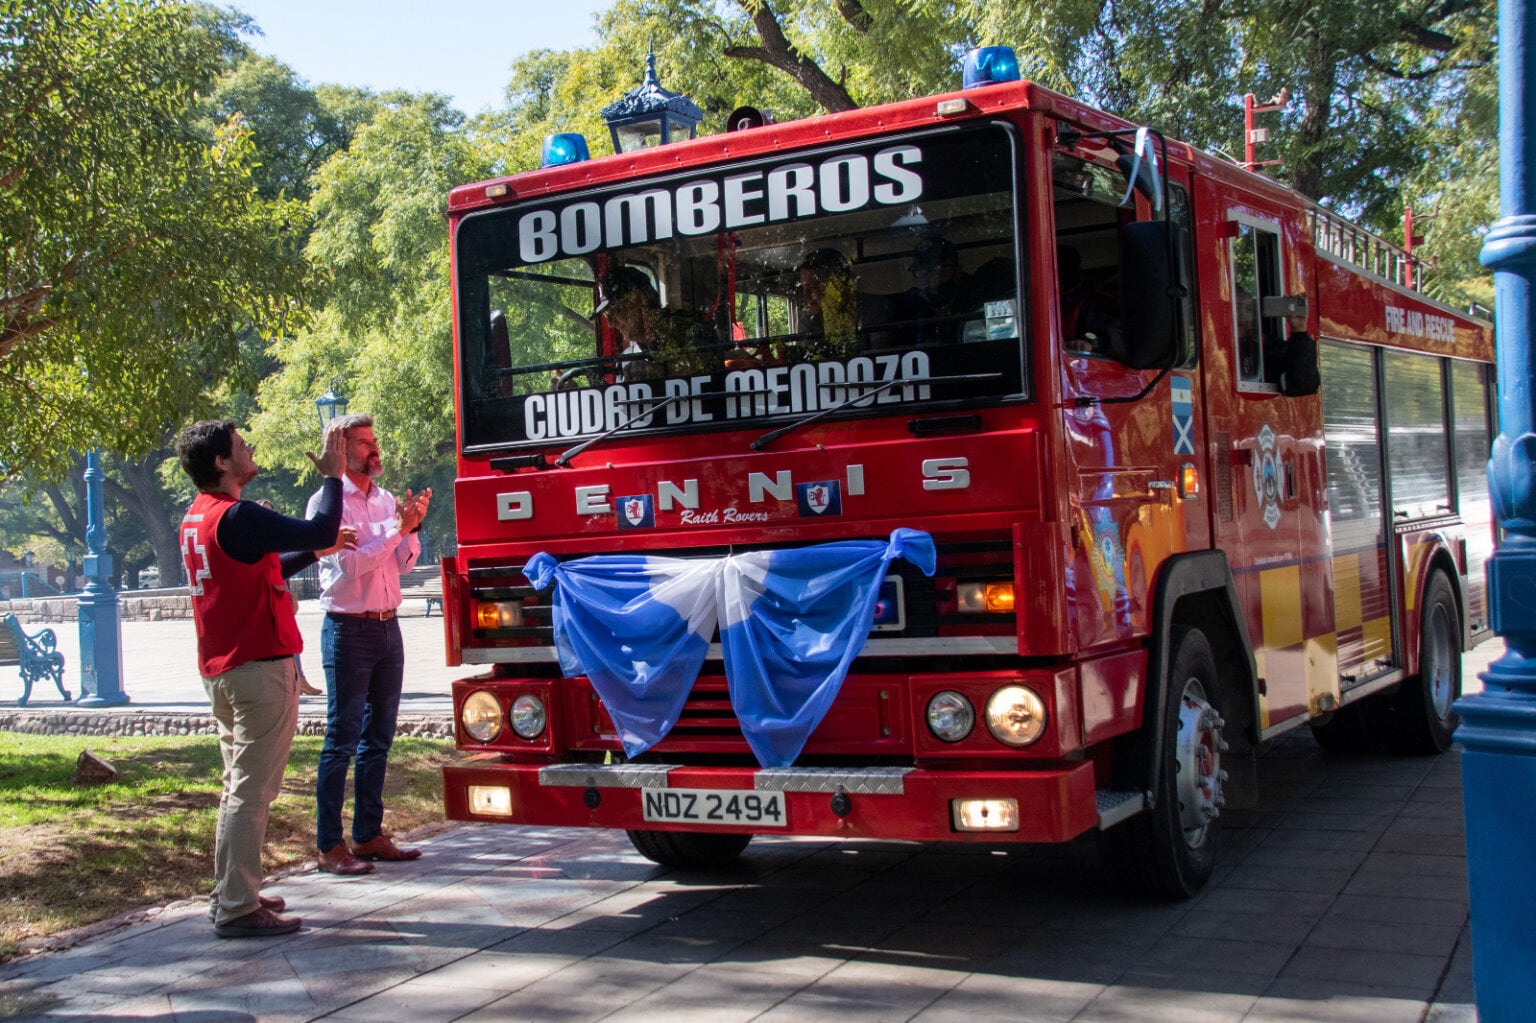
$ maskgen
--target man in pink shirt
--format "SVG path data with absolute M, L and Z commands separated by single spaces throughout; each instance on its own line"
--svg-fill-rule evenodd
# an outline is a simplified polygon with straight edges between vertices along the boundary
M 357 528 L 356 549 L 339 551 L 320 559 L 321 603 L 326 612 L 321 635 L 322 660 L 328 687 L 327 731 L 319 761 L 317 780 L 317 843 L 320 870 L 346 876 L 372 872 L 372 860 L 415 860 L 421 851 L 399 847 L 382 829 L 384 778 L 403 684 L 403 648 L 396 613 L 401 600 L 400 575 L 414 567 L 421 552 L 417 532 L 430 504 L 430 488 L 415 496 L 408 489 L 400 502 L 373 481 L 383 472 L 371 415 L 348 415 L 334 423 L 346 439 L 346 468 L 342 483 L 342 524 Z M 342 812 L 348 769 L 355 763 L 351 849 L 343 840 Z

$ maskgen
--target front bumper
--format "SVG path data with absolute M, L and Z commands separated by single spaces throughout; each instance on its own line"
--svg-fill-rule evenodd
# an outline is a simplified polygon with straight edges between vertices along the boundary
M 445 802 L 449 819 L 501 823 L 629 829 L 711 831 L 936 841 L 972 841 L 1065 842 L 1099 825 L 1092 763 L 1085 761 L 1062 767 L 1010 771 L 904 768 L 785 768 L 705 767 L 659 764 L 514 764 L 487 759 L 444 768 Z M 787 827 L 669 825 L 643 819 L 642 794 L 649 789 L 720 789 L 783 793 L 787 811 Z M 960 799 L 1016 799 L 1020 826 L 1017 831 L 959 832 L 952 827 L 951 802 Z M 510 793 L 508 814 L 472 813 L 470 786 L 505 788 Z

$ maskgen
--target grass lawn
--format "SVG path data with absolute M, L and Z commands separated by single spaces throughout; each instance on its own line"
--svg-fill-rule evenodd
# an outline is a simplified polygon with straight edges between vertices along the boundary
M 106 919 L 140 907 L 208 894 L 212 886 L 212 856 L 221 767 L 215 736 L 157 737 L 60 736 L 0 732 L 0 962 L 16 955 L 24 941 Z M 442 820 L 441 766 L 456 759 L 452 741 L 399 737 L 392 747 L 385 796 L 385 830 L 399 834 Z M 314 781 L 322 737 L 298 736 L 294 742 L 281 794 L 273 803 L 263 864 L 268 873 L 314 857 Z M 115 765 L 119 782 L 100 786 L 75 786 L 75 760 L 85 748 Z

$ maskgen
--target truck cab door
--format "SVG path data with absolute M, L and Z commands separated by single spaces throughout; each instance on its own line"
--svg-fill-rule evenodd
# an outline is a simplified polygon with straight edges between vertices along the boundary
M 1276 211 L 1202 181 L 1197 189 L 1203 221 L 1221 241 L 1206 251 L 1202 274 L 1216 300 L 1207 304 L 1210 324 L 1202 356 L 1214 483 L 1212 526 L 1217 547 L 1227 552 L 1252 643 L 1259 677 L 1261 731 L 1297 715 L 1325 709 L 1338 692 L 1337 659 L 1332 630 L 1332 597 L 1320 399 L 1315 394 L 1296 398 L 1281 393 L 1280 376 L 1287 339 L 1303 325 L 1301 317 L 1285 315 L 1307 309 L 1307 292 L 1315 290 L 1305 273 L 1311 240 L 1297 211 Z

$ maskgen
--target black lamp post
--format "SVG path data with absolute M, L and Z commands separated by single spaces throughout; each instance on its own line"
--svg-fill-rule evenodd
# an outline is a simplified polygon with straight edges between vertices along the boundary
M 690 99 L 661 87 L 656 74 L 654 50 L 648 50 L 645 75 L 641 85 L 601 111 L 602 117 L 609 126 L 616 154 L 681 140 L 694 138 L 703 113 Z
M 323 432 L 333 420 L 346 414 L 348 406 L 348 399 L 336 393 L 329 387 L 325 394 L 314 400 Z

